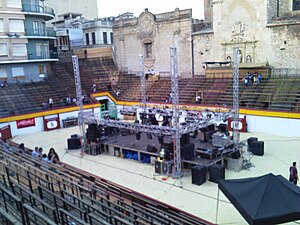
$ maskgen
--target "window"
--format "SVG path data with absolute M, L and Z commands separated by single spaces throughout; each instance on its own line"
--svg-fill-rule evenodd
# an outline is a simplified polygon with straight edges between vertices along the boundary
M 24 32 L 24 25 L 23 20 L 9 20 L 9 32 Z
M 42 45 L 40 44 L 36 44 L 36 56 L 40 56 L 38 57 L 42 56 Z
M 4 32 L 4 26 L 3 19 L 0 19 L 0 32 Z
M 38 65 L 39 73 L 40 74 L 44 74 L 44 66 L 42 65 Z
M 38 34 L 39 32 L 39 22 L 37 21 L 33 21 L 33 32 L 34 34 Z
M 41 35 L 45 35 L 46 34 L 45 31 L 45 24 L 46 23 L 42 22 L 40 23 L 39 24 L 39 32 Z
M 152 58 L 152 43 L 145 43 L 145 52 L 146 58 Z
M 107 44 L 107 32 L 103 32 L 103 43 L 106 44 Z
M 89 33 L 87 33 L 85 34 L 86 40 L 86 45 L 89 45 L 90 44 L 89 39 Z
M 0 56 L 7 56 L 8 55 L 7 50 L 7 44 L 5 43 L 0 43 Z
M 15 8 L 21 8 L 21 0 L 7 0 L 6 3 L 7 8 L 8 7 Z
M 92 32 L 92 44 L 96 44 L 96 39 L 95 32 Z
M 48 44 L 44 44 L 43 48 L 44 52 L 44 56 L 45 58 L 49 58 L 50 57 L 49 46 Z
M 12 55 L 15 56 L 27 56 L 27 51 L 26 44 L 13 44 L 12 47 Z
M 12 70 L 12 75 L 13 77 L 24 76 L 25 75 L 24 72 L 24 68 L 22 67 L 13 67 Z
M 115 43 L 113 41 L 113 32 L 110 32 L 110 36 L 111 44 Z
M 300 10 L 300 0 L 293 0 L 293 11 L 297 11 Z
M 7 70 L 5 69 L 0 69 L 0 78 L 7 78 Z

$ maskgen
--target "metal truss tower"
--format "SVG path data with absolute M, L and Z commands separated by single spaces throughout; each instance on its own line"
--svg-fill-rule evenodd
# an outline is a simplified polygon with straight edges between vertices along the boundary
M 239 48 L 234 48 L 234 53 L 233 72 L 233 139 L 236 149 L 239 150 L 239 143 L 240 139 L 239 130 L 239 59 L 240 61 L 239 52 Z
M 182 170 L 181 159 L 181 153 L 180 138 L 181 136 L 179 130 L 180 129 L 179 122 L 179 98 L 178 77 L 178 71 L 177 58 L 177 54 L 176 47 L 171 46 L 173 47 L 170 47 L 170 62 L 171 82 L 171 86 L 172 90 L 171 94 L 172 100 L 172 110 L 173 114 L 172 121 L 172 127 L 173 127 L 175 131 L 173 135 L 174 149 L 174 164 L 173 177 L 175 178 L 179 178 L 183 176 Z
M 146 82 L 144 68 L 144 56 L 141 54 L 139 55 L 140 59 L 140 72 L 141 88 L 141 97 L 142 103 L 145 108 L 146 105 L 147 97 Z M 145 111 L 144 109 L 143 111 Z
M 76 89 L 77 103 L 79 110 L 78 121 L 79 119 L 79 126 L 83 141 L 82 146 L 81 155 L 83 155 L 86 148 L 86 143 L 85 128 L 83 106 L 83 98 L 81 86 L 80 75 L 79 67 L 78 58 L 77 56 L 72 56 L 73 69 L 74 73 L 74 77 Z

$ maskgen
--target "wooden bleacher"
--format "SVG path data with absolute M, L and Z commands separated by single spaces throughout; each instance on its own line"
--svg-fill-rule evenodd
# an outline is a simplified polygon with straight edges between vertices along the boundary
M 8 221 L 14 221 L 14 224 L 45 224 L 49 225 L 74 223 L 83 225 L 92 224 L 160 224 L 165 225 L 169 224 L 180 225 L 205 224 L 212 224 L 189 214 L 160 202 L 150 199 L 135 192 L 66 164 L 49 164 L 41 161 L 24 152 L 14 146 L 9 151 L 7 145 L 0 141 L 0 171 L 2 175 L 2 179 L 0 183 L 0 191 L 3 193 L 0 196 L 1 204 L 0 217 Z

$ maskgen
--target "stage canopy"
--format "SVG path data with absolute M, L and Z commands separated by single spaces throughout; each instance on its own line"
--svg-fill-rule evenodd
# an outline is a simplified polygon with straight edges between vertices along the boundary
M 263 176 L 252 178 L 229 180 L 221 180 L 219 183 L 219 188 L 242 215 L 249 224 L 254 225 L 262 225 L 275 224 L 298 220 L 300 219 L 300 188 L 290 182 L 280 175 L 276 176 L 271 173 Z

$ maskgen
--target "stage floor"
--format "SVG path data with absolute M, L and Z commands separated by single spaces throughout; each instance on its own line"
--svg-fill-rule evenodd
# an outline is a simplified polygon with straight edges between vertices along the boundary
M 137 139 L 135 134 L 127 135 L 126 136 L 116 135 L 109 137 L 105 140 L 100 142 L 113 147 L 127 149 L 131 150 L 152 156 L 158 156 L 161 145 L 158 140 L 158 136 L 151 135 L 151 139 L 148 134 L 142 133 L 139 140 Z M 213 156 L 213 153 L 210 154 L 208 153 L 214 149 L 219 149 L 213 146 L 211 140 L 207 142 L 203 142 L 198 138 L 190 137 L 190 142 L 194 144 L 195 148 L 195 155 L 193 159 L 190 158 L 184 161 L 185 163 L 193 165 L 201 165 L 208 166 L 217 162 L 221 161 L 223 157 L 219 154 Z M 166 136 L 163 138 L 165 143 L 169 143 L 173 141 L 170 136 Z M 149 146 L 156 148 L 158 150 L 155 152 L 149 152 L 147 148 Z
M 62 161 L 121 185 L 183 210 L 214 223 L 223 224 L 233 224 L 237 225 L 247 224 L 246 222 L 224 195 L 220 191 L 220 198 L 218 212 L 217 209 L 217 203 L 218 189 L 217 184 L 208 181 L 199 186 L 195 185 L 191 183 L 191 172 L 187 169 L 184 170 L 184 175 L 180 180 L 169 177 L 165 180 L 165 176 L 154 176 L 154 165 L 142 163 L 137 161 L 114 156 L 106 152 L 96 156 L 89 155 L 85 154 L 84 157 L 80 157 L 80 150 L 67 150 L 67 140 L 73 134 L 79 134 L 79 127 L 71 127 L 48 132 L 44 132 L 33 134 L 20 135 L 13 138 L 13 141 L 20 143 L 25 143 L 25 146 L 34 149 L 35 146 L 42 147 L 46 153 L 50 147 L 54 147 L 58 153 Z M 299 155 L 300 137 L 282 137 L 256 133 L 241 133 L 241 140 L 245 141 L 250 137 L 258 137 L 260 141 L 264 141 L 265 145 L 265 152 L 264 156 L 253 156 L 250 161 L 254 165 L 247 170 L 243 170 L 237 172 L 226 170 L 225 179 L 232 179 L 259 176 L 264 175 L 268 173 L 279 174 L 287 178 L 289 174 L 289 167 L 294 160 L 299 164 L 300 153 Z M 125 141 L 132 144 L 134 147 L 139 146 L 134 136 L 124 136 Z M 152 141 L 157 141 L 157 137 L 153 137 Z M 143 144 L 140 147 L 147 146 Z M 111 143 L 114 144 L 113 139 Z

